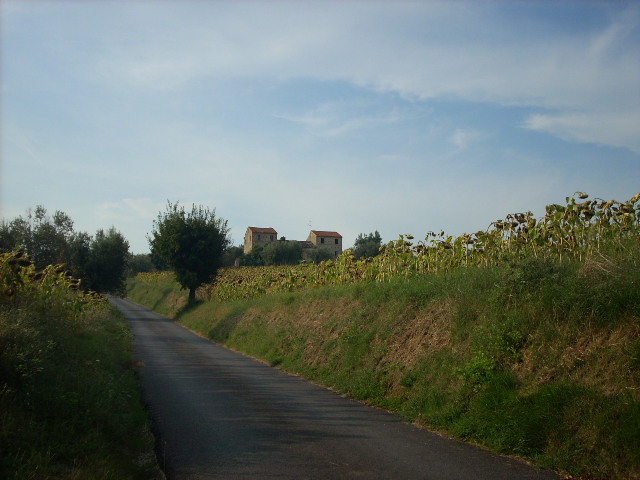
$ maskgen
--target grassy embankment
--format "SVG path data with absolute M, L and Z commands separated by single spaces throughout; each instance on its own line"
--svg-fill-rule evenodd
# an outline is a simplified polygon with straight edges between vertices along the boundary
M 24 259 L 12 254 L 0 255 L 0 478 L 21 480 L 36 479 L 162 479 L 155 460 L 148 416 L 141 402 L 140 390 L 132 369 L 132 348 L 131 335 L 121 315 L 102 298 L 84 295 L 72 286 L 74 282 L 51 266 L 39 274 Z
M 539 241 L 521 255 L 512 255 L 519 238 L 510 234 L 503 237 L 510 250 L 495 261 L 471 262 L 462 249 L 459 266 L 374 280 L 295 290 L 223 302 L 207 287 L 200 292 L 212 299 L 186 309 L 186 296 L 169 274 L 141 275 L 129 284 L 129 298 L 176 319 L 207 337 L 375 405 L 398 412 L 406 419 L 458 438 L 474 441 L 500 453 L 525 457 L 537 465 L 579 478 L 640 479 L 640 250 L 636 216 L 629 221 L 629 209 L 618 208 L 627 224 L 612 222 L 595 237 L 585 228 L 581 237 L 574 234 L 586 224 L 580 221 L 573 230 L 562 227 L 557 230 L 582 248 L 571 253 L 569 241 L 561 256 L 544 252 Z M 407 245 L 403 240 L 374 265 L 378 273 L 386 265 L 399 273 L 397 261 L 419 263 L 424 247 L 402 258 Z M 438 255 L 456 250 L 448 247 L 427 254 Z M 563 241 L 542 239 L 557 249 Z M 586 211 L 585 219 L 595 225 L 593 215 Z M 353 262 L 346 260 L 347 270 L 355 271 Z M 285 281 L 293 275 L 290 271 L 279 276 Z M 635 208 L 640 196 L 635 196 L 631 206 Z M 372 270 L 368 263 L 360 271 Z M 591 248 L 595 238 L 598 248 Z
M 375 405 L 399 412 L 404 418 L 463 439 L 475 441 L 501 453 L 522 456 L 541 466 L 576 476 L 611 478 L 640 478 L 640 249 L 636 247 L 617 257 L 599 257 L 580 263 L 561 264 L 547 261 L 531 261 L 504 267 L 464 268 L 437 275 L 388 282 L 327 287 L 225 303 L 204 302 L 185 310 L 186 295 L 168 275 L 132 283 L 129 297 L 179 320 L 207 337 Z

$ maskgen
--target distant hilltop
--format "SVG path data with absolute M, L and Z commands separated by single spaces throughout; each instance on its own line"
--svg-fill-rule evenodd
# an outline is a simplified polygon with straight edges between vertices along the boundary
M 325 231 L 311 230 L 305 241 L 297 241 L 301 246 L 303 250 L 303 258 L 307 258 L 307 255 L 310 250 L 316 248 L 322 248 L 327 250 L 332 253 L 333 257 L 336 258 L 342 253 L 342 235 L 334 231 Z M 278 239 L 278 234 L 276 230 L 270 227 L 266 228 L 260 227 L 248 227 L 245 234 L 244 241 L 244 254 L 250 253 L 255 246 L 263 246 L 269 243 L 277 241 L 287 241 L 284 236 Z

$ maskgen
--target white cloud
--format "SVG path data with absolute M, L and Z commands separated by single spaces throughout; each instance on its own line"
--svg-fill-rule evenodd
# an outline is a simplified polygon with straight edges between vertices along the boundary
M 208 5 L 201 13 L 201 18 L 175 25 L 166 18 L 128 49 L 113 49 L 102 59 L 103 71 L 109 71 L 113 83 L 131 82 L 141 88 L 188 89 L 194 82 L 239 77 L 282 79 L 303 78 L 346 81 L 377 90 L 397 92 L 408 98 L 427 98 L 453 96 L 474 101 L 489 101 L 509 105 L 524 105 L 558 110 L 556 121 L 547 125 L 546 132 L 584 142 L 604 143 L 637 151 L 638 130 L 630 127 L 619 130 L 601 117 L 629 116 L 640 111 L 640 60 L 637 54 L 637 37 L 640 24 L 640 7 L 631 6 L 612 17 L 603 30 L 585 33 L 555 32 L 559 37 L 541 35 L 519 40 L 519 28 L 533 28 L 526 18 L 508 18 L 513 24 L 508 27 L 497 25 L 492 17 L 495 11 L 484 4 L 381 3 L 372 5 L 350 2 L 346 4 L 284 3 L 222 5 L 216 2 Z M 332 128 L 331 121 L 320 111 L 295 119 L 328 135 L 338 135 L 367 123 L 366 119 L 352 118 Z M 173 26 L 172 35 L 161 35 L 160 26 Z M 574 112 L 580 112 L 580 121 L 568 121 Z M 442 25 L 449 25 L 455 34 L 447 34 Z M 533 127 L 541 122 L 539 118 L 526 122 Z M 589 132 L 601 132 L 597 137 L 588 136 Z
M 516 154 L 494 159 L 507 149 L 534 157 L 546 147 L 535 148 L 490 130 L 509 122 L 575 142 L 588 142 L 640 151 L 640 60 L 637 54 L 640 7 L 590 3 L 588 10 L 619 11 L 611 17 L 576 29 L 574 22 L 554 19 L 548 29 L 501 2 L 70 2 L 30 3 L 28 24 L 9 19 L 13 49 L 5 49 L 7 79 L 5 110 L 13 115 L 4 125 L 19 125 L 26 134 L 9 133 L 5 195 L 21 199 L 42 193 L 49 208 L 52 194 L 69 196 L 68 205 L 83 207 L 85 225 L 104 227 L 111 222 L 124 230 L 137 251 L 145 248 L 145 235 L 168 200 L 216 206 L 220 215 L 234 221 L 234 238 L 241 239 L 247 225 L 272 226 L 289 238 L 306 239 L 308 220 L 317 228 L 338 230 L 349 244 L 357 234 L 379 229 L 386 241 L 404 232 L 420 236 L 430 229 L 472 229 L 470 218 L 480 228 L 511 210 L 543 208 L 554 191 L 566 195 L 589 186 L 587 174 L 566 180 L 581 160 L 563 158 L 565 176 L 548 170 L 555 154 L 551 149 L 544 169 L 524 163 Z M 496 118 L 472 118 L 467 102 L 490 102 L 475 109 Z M 637 157 L 622 151 L 616 166 Z M 40 184 L 19 189 L 17 180 L 36 182 Z M 549 9 L 543 15 L 553 15 L 553 4 L 533 2 Z M 35 158 L 51 168 L 30 168 Z M 494 106 L 530 106 L 522 111 Z M 32 68 L 16 71 L 16 63 L 27 64 Z M 506 167 L 510 175 L 491 172 Z
M 301 115 L 283 113 L 272 116 L 302 125 L 313 135 L 325 137 L 338 137 L 363 129 L 390 124 L 400 121 L 403 117 L 401 113 L 394 109 L 389 111 L 373 112 L 368 111 L 372 105 L 361 102 L 345 101 L 341 102 L 327 102 L 308 112 Z
M 566 140 L 627 148 L 633 152 L 640 153 L 640 111 L 634 112 L 571 113 L 561 114 L 535 114 L 528 117 L 525 122 L 525 127 L 535 130 L 550 133 Z
M 480 138 L 481 134 L 477 131 L 473 129 L 466 129 L 458 128 L 453 132 L 449 138 L 450 143 L 452 143 L 456 148 L 455 154 L 468 149 L 476 139 Z

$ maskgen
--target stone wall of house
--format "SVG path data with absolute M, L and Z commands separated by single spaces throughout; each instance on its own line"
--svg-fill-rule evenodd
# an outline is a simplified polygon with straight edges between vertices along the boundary
M 329 250 L 336 259 L 342 252 L 342 237 L 335 232 L 317 231 L 312 230 L 308 236 L 307 241 L 311 242 L 318 248 L 324 248 Z
M 245 233 L 244 244 L 244 248 L 243 250 L 245 254 L 250 253 L 254 247 L 259 245 L 263 246 L 269 243 L 277 240 L 277 232 L 272 229 L 260 229 L 253 227 L 249 227 Z

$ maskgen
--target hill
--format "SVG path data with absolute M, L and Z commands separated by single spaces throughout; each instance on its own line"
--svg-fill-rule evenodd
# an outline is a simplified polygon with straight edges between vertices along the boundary
M 640 244 L 632 242 L 614 252 L 593 254 L 581 260 L 530 258 L 495 266 L 460 267 L 434 274 L 395 278 L 387 282 L 367 282 L 307 289 L 227 302 L 201 301 L 191 307 L 170 274 L 142 275 L 129 283 L 129 298 L 163 313 L 211 339 L 376 406 L 399 412 L 406 420 L 455 437 L 478 443 L 499 453 L 524 457 L 536 464 L 574 477 L 628 479 L 640 476 Z

